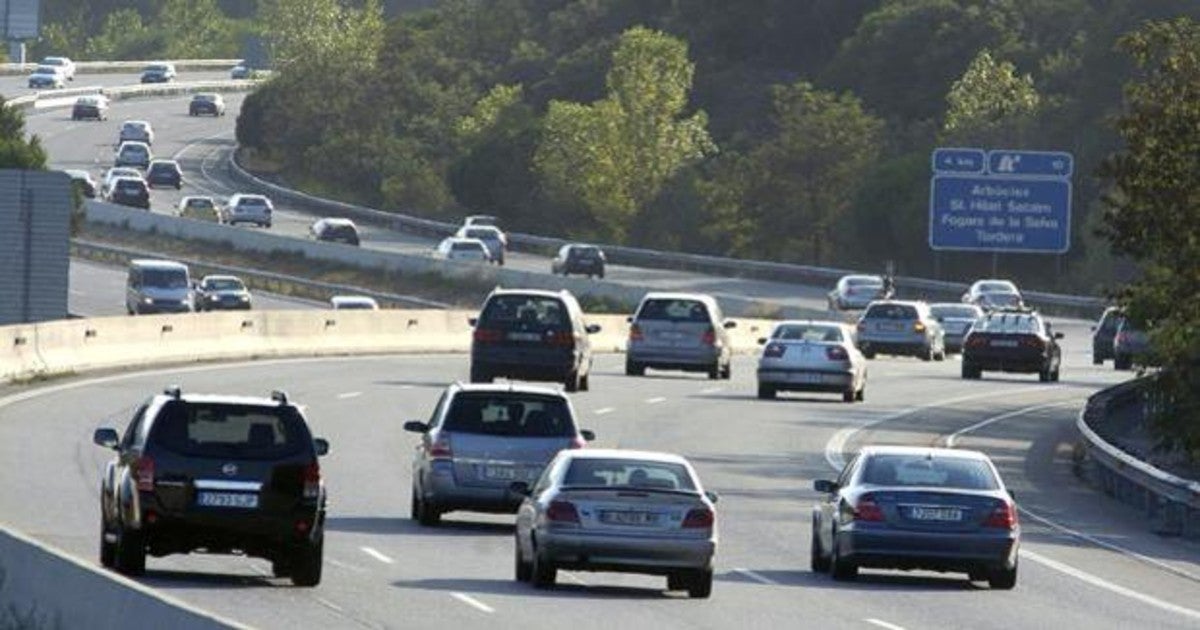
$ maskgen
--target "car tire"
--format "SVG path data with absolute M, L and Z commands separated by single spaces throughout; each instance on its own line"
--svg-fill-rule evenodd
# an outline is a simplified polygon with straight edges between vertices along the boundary
M 1039 382 L 1043 382 L 1043 383 L 1051 381 L 1051 372 L 1048 366 L 1038 371 Z
M 1118 371 L 1123 371 L 1130 370 L 1132 366 L 1132 358 L 1128 356 L 1114 356 L 1114 369 Z
M 988 575 L 987 580 L 991 589 L 1002 590 L 1010 590 L 1014 588 L 1017 581 L 1018 568 L 1016 564 L 1010 569 L 1001 568 L 992 570 Z
M 294 586 L 303 587 L 310 587 L 317 586 L 321 581 L 323 562 L 323 532 L 317 534 L 316 539 L 299 547 L 290 560 L 291 570 L 290 578 Z
M 812 528 L 812 539 L 810 547 L 810 568 L 813 573 L 826 573 L 830 571 L 830 558 L 826 556 L 822 548 L 814 516 L 814 522 Z
M 838 551 L 835 537 L 835 541 L 830 560 L 830 572 L 833 579 L 837 581 L 852 581 L 856 579 L 858 575 L 858 566 L 852 562 L 843 559 Z
M 851 403 L 855 402 L 856 398 L 856 392 L 853 390 L 849 390 L 842 393 L 842 398 L 843 402 L 847 403 Z
M 875 359 L 876 353 L 872 350 L 863 350 L 862 352 L 865 359 L 871 360 Z
M 590 391 L 590 374 L 582 376 L 579 380 L 579 391 Z
M 777 392 L 775 388 L 769 385 L 759 383 L 757 394 L 758 399 L 771 400 L 775 398 Z
M 687 591 L 690 598 L 701 599 L 710 597 L 712 591 L 713 575 L 713 570 L 710 568 L 694 571 L 689 577 L 688 582 Z
M 572 370 L 567 376 L 564 381 L 564 390 L 569 393 L 574 393 L 580 390 L 581 383 L 581 379 L 577 370 Z
M 934 353 L 933 349 L 931 345 L 925 346 L 923 350 L 918 356 L 923 362 L 928 362 L 934 359 Z
M 102 566 L 106 568 L 112 568 L 115 563 L 117 548 L 117 542 L 107 542 L 106 535 L 109 533 L 103 518 L 101 518 L 99 559 Z
M 964 359 L 961 365 L 961 377 L 964 379 L 969 379 L 973 380 L 981 378 L 981 371 L 971 363 Z
M 719 361 L 712 366 L 707 370 L 709 380 L 718 380 L 721 376 L 721 366 Z
M 282 554 L 271 559 L 272 574 L 274 578 L 290 578 L 292 574 L 292 566 L 289 558 Z
M 942 348 L 933 356 L 934 360 L 940 362 L 945 360 L 947 356 L 946 349 Z
M 667 574 L 667 582 L 666 591 L 680 591 L 687 590 L 687 579 L 686 574 L 679 572 Z
M 533 585 L 537 588 L 542 589 L 546 589 L 554 586 L 557 576 L 557 568 L 540 554 L 535 547 L 533 552 L 532 573 L 531 580 Z
M 514 577 L 517 582 L 528 582 L 532 579 L 533 573 L 533 563 L 525 561 L 522 557 L 519 540 L 515 535 L 514 540 Z
M 626 361 L 625 372 L 627 376 L 645 376 L 646 366 L 627 359 Z
M 865 383 L 856 393 L 856 401 L 861 402 L 865 402 Z
M 1092 362 L 1093 365 L 1103 365 L 1104 359 L 1098 355 L 1094 354 L 1093 353 Z
M 414 488 L 414 512 L 413 517 L 422 527 L 434 527 L 439 524 L 441 515 L 436 508 L 432 506 L 422 498 L 418 492 Z
M 145 572 L 146 552 L 144 535 L 141 531 L 129 530 L 122 525 L 118 531 L 114 566 L 118 572 L 128 576 L 142 576 Z

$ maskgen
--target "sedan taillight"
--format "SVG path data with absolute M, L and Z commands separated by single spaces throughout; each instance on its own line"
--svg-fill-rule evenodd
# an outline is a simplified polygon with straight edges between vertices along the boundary
M 691 509 L 684 518 L 681 527 L 686 528 L 712 528 L 715 521 L 715 515 L 711 509 L 706 507 Z
M 1006 500 L 1000 503 L 987 518 L 984 522 L 983 526 L 988 527 L 1011 530 L 1016 529 L 1018 522 L 1017 512 L 1014 505 L 1010 502 Z
M 764 349 L 763 356 L 766 358 L 780 358 L 786 353 L 786 345 L 778 343 L 769 343 Z
M 570 523 L 579 524 L 580 521 L 578 513 L 574 504 L 568 501 L 556 500 L 550 503 L 545 512 L 545 516 L 548 521 L 559 523 Z
M 873 495 L 869 494 L 864 494 L 859 499 L 853 510 L 853 518 L 858 521 L 879 522 L 884 521 L 885 517 L 882 509 L 875 500 Z
M 845 361 L 849 359 L 849 355 L 845 348 L 841 346 L 831 346 L 826 348 L 826 358 L 832 361 Z

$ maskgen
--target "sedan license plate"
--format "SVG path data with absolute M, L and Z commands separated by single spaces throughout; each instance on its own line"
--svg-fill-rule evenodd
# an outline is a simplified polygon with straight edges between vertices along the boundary
M 904 329 L 904 325 L 900 323 L 889 322 L 879 324 L 879 330 L 890 331 L 901 331 Z
M 962 521 L 962 510 L 958 508 L 934 507 L 913 506 L 909 508 L 908 513 L 909 517 L 914 520 L 929 521 Z
M 200 492 L 197 496 L 197 504 L 201 506 L 210 507 L 223 507 L 249 509 L 253 509 L 258 507 L 258 495 L 249 493 Z
M 1010 340 L 994 339 L 996 340 L 991 340 L 990 345 L 994 347 L 1014 348 L 1018 346 L 1018 342 L 1015 340 Z
M 487 479 L 496 480 L 517 480 L 516 469 L 510 466 L 497 466 L 489 465 L 483 467 L 483 477 Z
M 822 375 L 817 373 L 797 373 L 791 375 L 791 381 L 797 383 L 804 383 L 808 384 L 819 383 L 822 381 Z
M 652 512 L 636 511 L 626 511 L 604 510 L 599 513 L 601 523 L 616 525 L 645 526 L 653 525 L 657 522 L 658 514 Z
M 536 342 L 541 340 L 541 336 L 537 333 L 527 332 L 510 332 L 507 336 L 509 340 L 518 341 Z

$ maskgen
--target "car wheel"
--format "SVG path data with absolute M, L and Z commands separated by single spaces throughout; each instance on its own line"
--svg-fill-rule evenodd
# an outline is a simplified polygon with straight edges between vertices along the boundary
M 117 545 L 116 541 L 110 542 L 105 538 L 110 534 L 107 528 L 103 517 L 101 518 L 100 539 L 100 548 L 99 552 L 100 562 L 103 567 L 110 568 L 114 566 L 116 557 Z
M 579 391 L 581 384 L 581 379 L 577 370 L 569 373 L 564 381 L 564 387 L 566 392 L 573 393 Z
M 721 372 L 720 376 L 721 380 L 730 380 L 732 375 L 732 366 L 731 361 L 725 364 Z
M 973 570 L 968 572 L 968 580 L 972 582 L 980 582 L 987 581 L 988 577 L 988 572 L 981 570 Z
M 971 363 L 964 359 L 961 365 L 961 377 L 964 379 L 979 379 L 982 372 Z
M 625 372 L 627 376 L 644 376 L 646 370 L 645 366 L 628 359 L 626 361 Z
M 865 401 L 865 382 L 858 390 L 855 397 L 858 402 L 862 402 Z
M 938 351 L 933 357 L 935 361 L 943 361 L 946 359 L 947 353 L 944 347 Z
M 856 398 L 856 393 L 853 389 L 842 393 L 842 398 L 843 402 L 847 403 L 851 403 L 855 402 Z
M 1051 382 L 1060 382 L 1060 374 L 1061 364 L 1056 366 L 1051 373 Z
M 713 570 L 710 568 L 694 571 L 689 577 L 687 590 L 690 598 L 707 598 L 711 595 L 713 579 Z
M 579 381 L 579 391 L 590 391 L 590 374 L 581 377 Z
M 1048 366 L 1038 371 L 1038 377 L 1040 382 L 1051 382 L 1051 372 Z
M 835 535 L 835 540 L 830 561 L 830 572 L 834 580 L 839 581 L 852 581 L 856 579 L 858 574 L 858 566 L 852 562 L 844 560 L 839 553 Z
M 721 374 L 721 367 L 719 362 L 716 363 L 708 369 L 708 378 L 711 380 L 716 380 L 720 378 Z
M 128 576 L 139 576 L 144 574 L 146 557 L 145 540 L 144 535 L 139 531 L 129 530 L 122 526 L 118 530 L 114 565 L 118 572 Z
M 300 587 L 310 587 L 318 585 L 321 580 L 323 561 L 323 532 L 317 535 L 316 539 L 300 547 L 290 561 L 292 571 L 291 578 L 293 585 Z
M 532 574 L 532 582 L 535 587 L 543 589 L 552 587 L 555 584 L 557 576 L 557 568 L 549 561 L 540 554 L 535 547 L 533 551 Z
M 1092 365 L 1101 365 L 1104 363 L 1104 359 L 1098 355 L 1094 353 L 1092 359 Z
M 988 576 L 988 583 L 991 588 L 1001 590 L 1011 590 L 1016 586 L 1018 569 L 1016 564 L 1010 569 L 996 569 L 990 572 Z
M 676 573 L 671 573 L 667 575 L 667 591 L 680 591 L 687 590 L 687 575 L 681 572 Z
M 757 398 L 761 399 L 770 400 L 776 398 L 776 389 L 772 386 L 760 383 L 758 386 Z
M 810 568 L 813 573 L 825 573 L 830 571 L 830 559 L 824 552 L 821 545 L 820 539 L 815 517 L 812 528 L 812 541 L 810 547 Z
M 918 355 L 921 360 L 927 362 L 933 360 L 934 356 L 934 352 L 932 346 L 925 346 L 922 352 Z
M 281 554 L 271 559 L 272 575 L 276 578 L 287 578 L 292 576 L 292 568 L 289 558 Z
M 415 500 L 416 504 L 416 508 L 415 518 L 421 526 L 429 527 L 433 527 L 438 525 L 440 521 L 440 514 L 436 508 L 432 506 L 417 494 Z
M 602 271 L 598 273 L 598 278 L 603 279 L 604 279 L 605 275 L 603 271 Z
M 522 557 L 519 541 L 519 537 L 514 536 L 514 577 L 517 582 L 527 582 L 531 580 L 533 573 L 533 567 L 532 562 L 525 561 Z
M 876 353 L 872 350 L 863 350 L 863 355 L 866 359 L 871 360 L 875 359 Z
M 1132 358 L 1128 356 L 1116 356 L 1114 359 L 1114 370 L 1123 371 L 1131 369 L 1132 365 Z

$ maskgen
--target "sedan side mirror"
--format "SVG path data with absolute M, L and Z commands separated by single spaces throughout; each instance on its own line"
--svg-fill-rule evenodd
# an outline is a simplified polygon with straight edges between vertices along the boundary
M 403 427 L 405 431 L 417 433 L 428 433 L 430 426 L 424 422 L 418 421 L 408 421 L 404 423 Z
M 467 320 L 469 325 L 473 327 L 475 327 L 476 326 L 478 322 L 478 318 L 472 317 Z
M 626 322 L 629 323 L 633 323 L 634 319 L 632 316 L 627 316 L 626 318 Z
M 1064 338 L 1064 333 L 1060 332 L 1056 332 L 1053 334 L 1053 338 L 1057 340 L 1060 340 Z
M 723 324 L 724 329 L 732 329 L 737 327 L 737 322 L 733 320 L 726 320 Z
M 99 428 L 94 431 L 93 441 L 96 445 L 115 450 L 119 443 L 119 437 L 117 431 L 111 428 Z
M 529 497 L 531 490 L 529 484 L 524 481 L 515 481 L 510 483 L 507 489 L 507 493 L 514 496 Z
M 719 501 L 719 496 L 716 492 L 710 491 L 705 491 L 705 495 L 711 503 L 715 504 Z
M 329 451 L 329 442 L 323 438 L 314 438 L 313 441 L 315 451 L 317 456 L 320 457 L 327 455 Z
M 584 440 L 589 442 L 594 441 L 596 437 L 594 432 L 590 430 L 581 430 L 580 433 Z
M 813 486 L 816 491 L 829 494 L 835 493 L 838 489 L 838 485 L 835 481 L 820 479 L 814 481 Z
M 585 329 L 588 334 L 598 334 L 601 330 L 601 326 L 598 324 L 591 324 L 587 325 Z
M 765 337 L 761 337 L 757 339 L 757 344 L 760 345 L 764 345 L 767 343 L 768 339 Z

